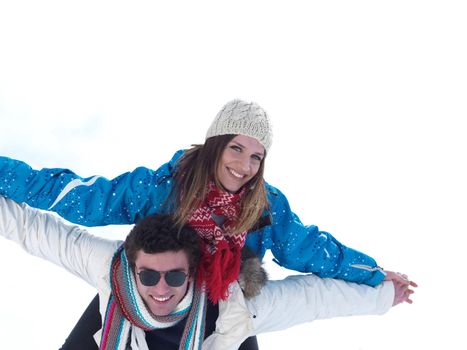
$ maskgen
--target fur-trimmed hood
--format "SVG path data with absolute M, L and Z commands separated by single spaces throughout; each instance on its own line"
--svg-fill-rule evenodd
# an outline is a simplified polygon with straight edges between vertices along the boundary
M 251 249 L 246 246 L 242 250 L 240 273 L 238 281 L 246 299 L 249 299 L 259 294 L 262 288 L 268 280 L 268 275 L 266 271 L 262 266 L 262 263 L 258 257 L 254 253 Z

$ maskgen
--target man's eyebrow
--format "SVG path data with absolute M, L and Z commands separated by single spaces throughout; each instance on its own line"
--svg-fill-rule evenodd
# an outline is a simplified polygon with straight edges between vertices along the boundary
M 141 266 L 136 266 L 135 265 L 136 269 L 143 270 L 148 270 L 160 272 L 178 271 L 183 271 L 183 273 L 186 269 L 183 267 L 175 267 L 168 270 L 157 270 L 153 268 L 149 267 L 145 266 L 147 265 L 143 265 Z

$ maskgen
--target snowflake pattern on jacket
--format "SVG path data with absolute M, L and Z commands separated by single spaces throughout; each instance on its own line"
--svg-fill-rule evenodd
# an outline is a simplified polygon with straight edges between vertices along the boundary
M 6 157 L 0 157 L 0 194 L 18 202 L 25 202 L 31 206 L 41 209 L 54 211 L 67 220 L 85 226 L 99 226 L 113 224 L 133 224 L 141 218 L 154 213 L 167 213 L 171 211 L 166 200 L 170 193 L 173 185 L 173 174 L 176 163 L 184 151 L 177 151 L 169 162 L 164 164 L 156 170 L 140 167 L 110 180 L 100 176 L 83 178 L 68 169 L 56 168 L 33 169 L 24 162 Z M 311 272 L 321 277 L 328 277 L 375 286 L 381 283 L 385 275 L 374 259 L 337 241 L 329 232 L 320 231 L 316 225 L 303 225 L 297 215 L 293 213 L 285 196 L 280 190 L 266 183 L 270 212 L 265 212 L 258 228 L 248 233 L 246 243 L 262 259 L 267 250 L 271 250 L 275 262 L 286 268 L 302 272 Z

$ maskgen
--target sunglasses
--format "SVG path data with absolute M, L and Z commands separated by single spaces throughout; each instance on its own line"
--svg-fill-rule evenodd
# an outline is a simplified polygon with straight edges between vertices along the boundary
M 137 273 L 139 277 L 141 283 L 145 286 L 153 286 L 157 285 L 161 278 L 161 274 L 163 276 L 168 286 L 173 287 L 179 287 L 183 285 L 185 281 L 188 276 L 185 272 L 179 270 L 175 270 L 163 272 L 152 270 L 143 270 Z

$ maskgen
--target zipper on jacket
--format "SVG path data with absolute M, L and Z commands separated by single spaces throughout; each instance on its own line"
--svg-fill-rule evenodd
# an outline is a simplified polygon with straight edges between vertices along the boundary
M 359 269 L 361 269 L 372 272 L 376 271 L 380 271 L 385 274 L 382 267 L 376 266 L 377 267 L 372 267 L 367 265 L 357 264 L 352 264 L 349 266 Z

